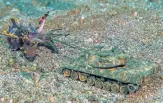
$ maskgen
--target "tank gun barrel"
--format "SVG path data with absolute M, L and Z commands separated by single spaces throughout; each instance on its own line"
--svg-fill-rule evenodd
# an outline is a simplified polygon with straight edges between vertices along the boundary
M 53 29 L 51 30 L 50 31 L 46 33 L 46 35 L 50 35 L 49 36 L 54 38 L 60 36 L 65 36 L 65 37 L 71 34 L 69 33 L 62 32 L 62 29 Z
M 53 41 L 59 42 L 72 48 L 80 50 L 85 51 L 85 49 L 77 46 L 75 46 L 71 44 L 69 44 L 65 42 L 63 42 L 57 39 L 53 39 Z
M 88 52 L 94 50 L 95 48 L 99 50 L 100 50 L 105 46 L 101 45 L 95 46 L 93 48 L 87 49 L 77 46 L 73 45 L 74 44 L 69 44 L 65 42 L 61 41 L 57 39 L 53 39 L 53 41 L 60 42 L 60 43 L 70 47 L 76 49 L 80 51 Z

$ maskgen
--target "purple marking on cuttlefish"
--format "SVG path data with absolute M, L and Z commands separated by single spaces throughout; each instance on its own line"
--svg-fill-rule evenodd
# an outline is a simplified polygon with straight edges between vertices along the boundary
M 31 41 L 32 39 L 37 37 L 38 35 L 38 33 L 30 33 L 29 36 L 28 36 Z

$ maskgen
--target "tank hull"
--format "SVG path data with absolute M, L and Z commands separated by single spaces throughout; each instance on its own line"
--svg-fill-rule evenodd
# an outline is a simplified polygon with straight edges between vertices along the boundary
M 144 67 L 132 68 L 132 71 L 131 68 L 124 67 L 114 68 L 103 69 L 90 67 L 83 68 L 76 66 L 71 66 L 67 65 L 66 67 L 66 65 L 61 67 L 63 69 L 67 68 L 72 70 L 77 71 L 84 73 L 88 73 L 87 74 L 105 78 L 114 80 L 120 82 L 126 83 L 130 83 L 139 85 L 139 83 L 141 80 L 143 78 L 151 76 L 154 74 L 155 69 L 157 69 L 157 66 L 156 65 L 148 66 Z

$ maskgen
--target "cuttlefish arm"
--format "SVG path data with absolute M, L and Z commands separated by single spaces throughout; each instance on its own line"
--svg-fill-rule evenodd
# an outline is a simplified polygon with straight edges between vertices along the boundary
M 49 11 L 40 19 L 39 24 L 40 24 L 39 28 L 35 31 L 38 33 L 42 33 L 41 32 L 43 29 L 45 22 L 47 15 L 48 17 Z
M 41 25 L 40 26 L 36 31 L 37 33 L 41 33 L 41 32 L 43 29 L 45 23 L 45 19 L 43 19 Z

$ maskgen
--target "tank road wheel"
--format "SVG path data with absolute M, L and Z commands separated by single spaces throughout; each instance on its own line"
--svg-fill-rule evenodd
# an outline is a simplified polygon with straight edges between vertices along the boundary
M 79 80 L 83 82 L 87 81 L 87 75 L 83 73 L 79 73 Z
M 130 94 L 134 93 L 138 88 L 139 87 L 132 84 L 128 84 L 127 88 Z
M 95 77 L 93 76 L 89 76 L 87 79 L 87 83 L 91 86 L 93 86 L 95 83 Z
M 111 92 L 116 93 L 118 93 L 120 88 L 119 85 L 120 84 L 114 83 L 111 85 Z
M 121 86 L 120 87 L 120 93 L 123 94 L 127 94 L 128 92 L 127 86 L 123 85 Z
M 63 73 L 64 77 L 69 77 L 71 75 L 71 71 L 67 69 L 63 70 Z
M 95 83 L 95 87 L 100 88 L 100 90 L 103 86 L 103 82 L 100 78 L 96 78 Z
M 72 76 L 70 77 L 74 80 L 77 80 L 78 78 L 78 73 L 74 71 L 72 71 L 70 76 Z
M 111 87 L 111 83 L 109 82 L 104 82 L 103 84 L 103 88 L 106 90 L 110 91 Z

